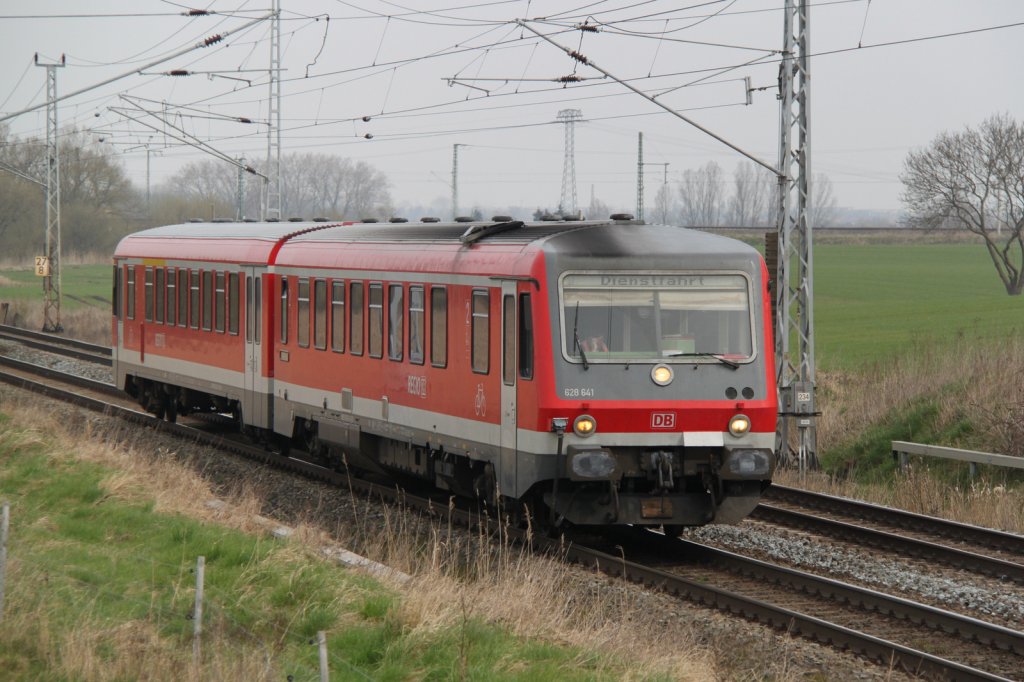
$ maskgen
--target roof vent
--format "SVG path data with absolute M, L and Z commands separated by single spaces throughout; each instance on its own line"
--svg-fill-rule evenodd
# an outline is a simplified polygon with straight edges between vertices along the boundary
M 508 222 L 502 222 L 486 225 L 474 225 L 469 227 L 460 237 L 460 241 L 464 244 L 470 244 L 493 235 L 504 232 L 523 228 L 525 224 L 521 221 L 512 221 Z
M 288 219 L 288 222 L 292 222 L 294 223 L 299 222 L 303 222 L 303 218 L 297 217 L 292 217 Z
M 541 221 L 557 221 L 561 219 L 561 217 L 557 215 L 547 213 L 541 216 Z
M 634 216 L 628 213 L 617 213 L 610 215 L 610 220 L 620 221 L 624 221 L 633 220 Z
M 492 216 L 491 220 L 496 223 L 501 222 L 510 222 L 514 219 L 510 216 L 500 215 Z
M 272 223 L 276 223 L 280 221 L 280 219 L 278 218 L 267 218 L 266 217 L 265 222 Z
M 561 220 L 568 221 L 579 221 L 583 220 L 582 215 L 578 214 L 564 214 L 561 216 Z
M 389 222 L 392 223 L 404 223 L 408 222 L 408 219 L 403 217 L 392 217 Z
M 188 219 L 189 224 L 190 223 L 201 223 L 206 222 L 202 219 L 198 218 Z
M 244 224 L 245 223 L 254 223 L 258 222 L 256 219 L 252 218 L 247 218 L 243 219 Z
M 226 219 L 214 219 L 210 221 L 213 223 L 224 223 L 233 222 L 233 221 Z
M 455 222 L 459 223 L 463 223 L 474 222 L 474 218 L 470 216 L 459 216 L 455 218 Z
M 379 219 L 373 218 L 364 218 L 359 222 L 366 223 L 377 223 Z
M 326 217 L 316 217 L 312 220 L 317 223 L 326 222 L 330 222 L 330 218 Z
M 436 217 L 424 216 L 426 217 L 421 217 L 420 221 L 423 223 L 436 223 L 440 222 L 440 219 Z

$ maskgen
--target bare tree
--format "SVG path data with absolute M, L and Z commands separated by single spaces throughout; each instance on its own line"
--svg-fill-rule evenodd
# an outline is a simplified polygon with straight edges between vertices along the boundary
M 185 197 L 191 207 L 191 218 L 225 218 L 234 216 L 233 208 L 237 192 L 237 169 L 229 163 L 219 160 L 208 159 L 200 161 L 188 163 L 172 176 L 162 189 L 162 193 Z
M 655 196 L 654 203 L 654 210 L 657 221 L 661 224 L 669 224 L 674 216 L 676 208 L 672 191 L 669 184 L 665 183 L 660 186 Z
M 734 226 L 751 227 L 769 225 L 768 209 L 777 188 L 773 175 L 752 161 L 738 165 L 734 173 L 734 192 L 729 203 L 729 222 Z
M 689 169 L 685 171 L 679 187 L 680 201 L 680 217 L 682 225 L 708 227 L 720 225 L 722 209 L 723 173 L 721 167 L 713 160 L 698 169 Z
M 321 153 L 304 153 L 283 155 L 281 166 L 281 214 L 283 218 L 294 217 L 311 218 L 320 216 L 358 220 L 365 217 L 390 218 L 391 200 L 386 176 L 368 163 Z M 225 217 L 234 215 L 237 195 L 238 168 L 222 161 L 207 160 L 188 164 L 172 177 L 163 193 L 185 194 L 196 205 L 199 215 L 212 214 Z M 246 199 L 243 214 L 258 215 L 262 187 L 260 178 L 247 173 L 244 178 Z
M 1020 295 L 1024 286 L 1024 127 L 1006 114 L 992 116 L 976 128 L 969 127 L 958 133 L 943 132 L 925 149 L 911 152 L 905 161 L 901 179 L 904 185 L 902 199 L 908 208 L 910 225 L 934 228 L 948 225 L 967 230 L 982 237 L 997 272 L 1008 294 Z
M 832 182 L 826 174 L 816 173 L 812 175 L 811 189 L 810 220 L 812 227 L 828 227 L 834 224 L 837 211 L 837 201 L 834 195 Z

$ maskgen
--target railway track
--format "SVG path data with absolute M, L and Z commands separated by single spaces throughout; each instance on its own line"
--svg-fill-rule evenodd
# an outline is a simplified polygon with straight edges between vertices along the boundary
M 37 332 L 6 325 L 0 325 L 0 338 L 18 342 L 23 345 L 44 351 L 108 366 L 112 365 L 111 348 L 61 336 L 41 332 Z
M 916 515 L 884 507 L 835 498 L 835 508 L 820 506 L 824 500 L 794 489 L 788 489 L 780 494 L 788 501 L 784 506 L 767 502 L 761 503 L 751 515 L 752 519 L 849 542 L 859 547 L 869 547 L 886 552 L 939 564 L 1004 581 L 1024 585 L 1024 554 L 1011 548 L 1016 544 L 1024 542 L 1024 538 L 999 531 Z M 913 526 L 904 525 L 904 520 L 918 525 Z M 871 520 L 875 527 L 863 524 Z M 922 530 L 923 525 L 934 530 Z
M 900 598 L 701 545 L 636 530 L 622 531 L 619 547 L 628 548 L 629 560 L 617 549 L 589 547 L 573 542 L 566 546 L 545 538 L 517 538 L 570 560 L 705 605 L 763 623 L 787 632 L 861 654 L 884 665 L 893 666 L 931 679 L 990 680 L 1019 678 L 1024 666 L 1024 633 Z M 448 513 L 448 502 L 413 496 L 389 486 L 362 481 L 299 459 L 284 457 L 254 446 L 186 425 L 165 422 L 94 394 L 116 394 L 111 385 L 68 377 L 52 370 L 37 372 L 25 362 L 15 371 L 0 371 L 0 379 L 59 399 L 226 450 L 321 481 L 353 487 L 373 497 L 410 506 L 429 514 Z M 455 510 L 452 519 L 470 528 L 488 523 L 472 511 Z M 43 382 L 28 377 L 29 372 L 45 378 Z

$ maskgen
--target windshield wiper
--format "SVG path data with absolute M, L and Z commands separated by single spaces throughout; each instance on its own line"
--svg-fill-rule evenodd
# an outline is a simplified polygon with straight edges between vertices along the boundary
M 583 363 L 584 371 L 589 370 L 589 364 L 578 335 L 578 324 L 579 300 L 577 300 L 575 308 L 573 333 L 575 345 L 579 352 Z
M 712 358 L 730 367 L 731 369 L 736 370 L 741 365 L 734 361 L 717 354 L 705 352 L 678 352 L 666 356 L 671 358 L 682 357 L 703 357 Z

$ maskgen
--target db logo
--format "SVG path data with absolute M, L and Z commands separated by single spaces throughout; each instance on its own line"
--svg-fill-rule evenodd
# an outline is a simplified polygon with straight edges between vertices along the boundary
M 676 426 L 676 413 L 652 413 L 651 418 L 651 429 L 674 429 Z

